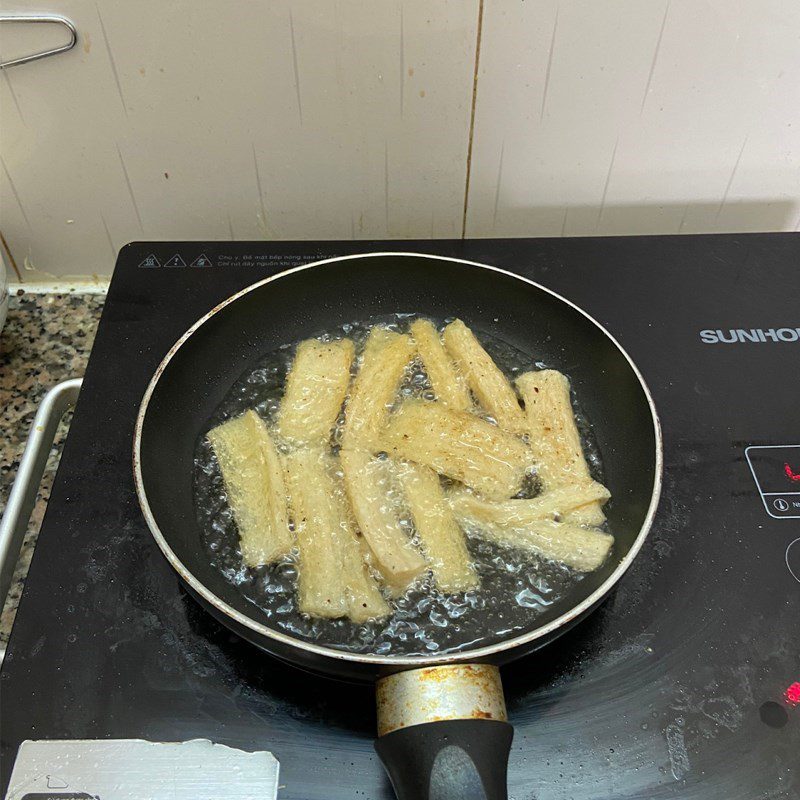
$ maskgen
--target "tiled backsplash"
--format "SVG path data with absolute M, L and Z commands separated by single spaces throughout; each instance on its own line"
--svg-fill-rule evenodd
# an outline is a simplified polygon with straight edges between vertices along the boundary
M 795 230 L 800 222 L 800 5 L 777 0 L 753 3 L 616 0 L 600 3 L 541 0 L 458 0 L 448 3 L 311 0 L 307 2 L 241 3 L 64 0 L 54 9 L 75 21 L 81 39 L 71 52 L 4 71 L 0 86 L 3 115 L 2 229 L 25 279 L 110 273 L 118 248 L 133 239 L 374 238 L 662 233 L 734 230 Z

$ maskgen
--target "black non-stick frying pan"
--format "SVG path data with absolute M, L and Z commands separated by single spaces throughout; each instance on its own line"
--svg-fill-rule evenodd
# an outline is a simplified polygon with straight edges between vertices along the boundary
M 378 680 L 378 749 L 400 800 L 461 800 L 506 798 L 505 771 L 513 731 L 507 721 L 497 666 L 545 646 L 597 606 L 620 578 L 639 551 L 653 519 L 660 491 L 662 454 L 659 424 L 650 393 L 630 357 L 602 326 L 569 301 L 532 282 L 493 267 L 453 259 L 416 254 L 382 253 L 332 259 L 296 268 L 250 286 L 213 309 L 182 336 L 160 364 L 144 396 L 137 422 L 134 450 L 135 481 L 144 516 L 161 550 L 197 599 L 223 623 L 270 654 L 307 669 L 349 679 Z M 194 505 L 192 480 L 194 451 L 213 413 L 236 380 L 264 354 L 284 344 L 346 322 L 409 311 L 436 319 L 458 316 L 477 331 L 488 334 L 569 375 L 587 417 L 592 423 L 612 498 L 606 514 L 616 542 L 609 562 L 580 581 L 566 606 L 558 603 L 540 615 L 529 629 L 490 645 L 457 652 L 396 656 L 347 652 L 291 636 L 271 626 L 270 620 L 214 567 L 202 542 Z

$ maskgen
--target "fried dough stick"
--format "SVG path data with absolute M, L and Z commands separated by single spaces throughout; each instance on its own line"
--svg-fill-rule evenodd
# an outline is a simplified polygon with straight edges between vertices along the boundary
M 397 465 L 397 473 L 417 531 L 437 585 L 445 593 L 456 593 L 475 588 L 479 585 L 478 576 L 472 564 L 463 533 L 459 527 L 448 504 L 441 487 L 438 475 L 430 468 L 408 462 Z
M 302 342 L 298 345 L 293 363 L 287 376 L 284 394 L 280 405 L 277 427 L 279 434 L 294 444 L 301 445 L 313 443 L 320 444 L 327 442 L 344 401 L 350 381 L 350 369 L 354 354 L 354 343 L 349 339 L 326 342 L 310 339 Z
M 565 564 L 580 572 L 588 572 L 597 569 L 606 559 L 614 541 L 613 536 L 597 530 L 588 529 L 572 524 L 543 520 L 531 523 L 525 528 L 504 527 L 484 522 L 475 522 L 462 516 L 461 521 L 471 532 L 480 537 L 498 544 L 530 552 Z
M 254 410 L 249 410 L 243 415 L 219 425 L 206 434 L 217 458 L 231 509 L 239 531 L 240 545 L 244 563 L 249 566 L 260 566 L 277 560 L 291 549 L 294 542 L 288 523 L 287 498 L 281 459 L 265 423 Z
M 425 561 L 404 531 L 388 497 L 390 477 L 386 464 L 365 451 L 342 449 L 340 455 L 345 489 L 358 527 L 377 561 L 376 566 L 394 593 L 405 589 L 426 567 Z
M 415 342 L 418 354 L 422 361 L 437 400 L 458 411 L 467 411 L 473 406 L 467 385 L 442 344 L 439 334 L 432 322 L 426 319 L 418 319 L 410 326 L 410 332 Z
M 318 449 L 309 448 L 293 451 L 286 459 L 293 513 L 299 551 L 297 589 L 301 613 L 330 618 L 346 616 L 359 623 L 389 614 L 389 608 L 364 563 L 357 538 L 349 522 L 343 496 L 333 477 L 336 466 L 334 458 Z
M 469 518 L 479 523 L 485 523 L 505 527 L 519 528 L 544 520 L 559 521 L 575 509 L 582 507 L 592 502 L 607 500 L 610 495 L 605 487 L 594 481 L 589 481 L 580 485 L 570 485 L 551 490 L 532 499 L 513 499 L 500 502 L 489 502 L 463 489 L 449 493 L 448 499 L 451 507 L 457 516 Z
M 580 485 L 591 480 L 589 469 L 583 453 L 571 403 L 569 382 L 565 375 L 555 370 L 543 370 L 521 374 L 516 382 L 525 403 L 525 411 L 530 442 L 538 472 L 547 491 L 569 485 Z M 605 519 L 601 506 L 603 501 L 597 499 L 571 511 L 565 516 L 568 520 L 579 524 L 600 525 Z
M 443 338 L 445 348 L 466 378 L 470 388 L 483 408 L 495 419 L 500 427 L 515 434 L 522 434 L 526 432 L 525 418 L 514 389 L 505 376 L 479 342 L 471 330 L 460 320 L 455 320 L 444 329 Z
M 374 451 L 389 413 L 389 409 L 395 397 L 405 369 L 414 356 L 414 345 L 410 336 L 396 333 L 377 326 L 372 329 L 367 339 L 359 371 L 354 381 L 346 409 L 342 445 L 344 449 Z
M 533 462 L 529 448 L 517 437 L 468 412 L 453 412 L 439 403 L 413 400 L 403 404 L 390 420 L 383 438 L 384 447 L 392 457 L 425 465 L 444 475 L 464 483 L 488 498 L 497 500 L 508 499 L 521 489 L 527 467 Z

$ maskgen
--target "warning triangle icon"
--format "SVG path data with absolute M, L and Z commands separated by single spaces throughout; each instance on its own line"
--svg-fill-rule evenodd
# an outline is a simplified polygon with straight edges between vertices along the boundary
M 161 266 L 159 261 L 154 254 L 150 254 L 137 266 L 144 268 L 153 268 Z
M 210 259 L 204 254 L 200 254 L 191 264 L 190 267 L 208 267 L 212 266 Z
M 176 254 L 166 261 L 164 265 L 166 267 L 186 267 L 186 264 L 182 257 L 178 254 Z

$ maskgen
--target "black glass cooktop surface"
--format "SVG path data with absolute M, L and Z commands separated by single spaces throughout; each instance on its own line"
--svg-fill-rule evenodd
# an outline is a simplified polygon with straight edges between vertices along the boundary
M 282 664 L 228 633 L 189 597 L 151 539 L 136 502 L 130 459 L 135 414 L 148 380 L 165 352 L 192 322 L 234 291 L 287 267 L 329 256 L 381 250 L 430 252 L 489 263 L 520 273 L 572 299 L 609 328 L 638 364 L 651 389 L 661 417 L 665 447 L 664 489 L 654 528 L 634 565 L 597 612 L 548 647 L 503 669 L 509 712 L 516 731 L 509 768 L 510 796 L 518 800 L 701 798 L 705 800 L 793 800 L 800 797 L 800 234 L 753 234 L 712 236 L 411 242 L 227 243 L 134 243 L 121 252 L 7 654 L 0 684 L 3 789 L 19 745 L 24 739 L 143 738 L 160 742 L 204 738 L 245 749 L 270 749 L 281 763 L 282 800 L 393 797 L 372 745 L 375 723 L 372 688 L 316 677 Z

